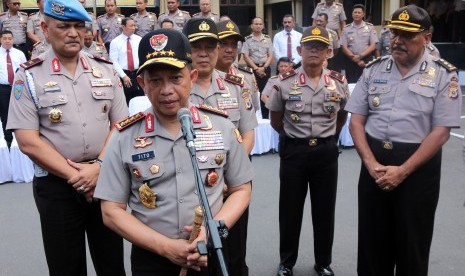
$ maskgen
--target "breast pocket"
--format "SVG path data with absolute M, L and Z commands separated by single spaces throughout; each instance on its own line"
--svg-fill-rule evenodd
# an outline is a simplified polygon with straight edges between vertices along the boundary
M 128 165 L 131 175 L 132 181 L 141 185 L 145 183 L 149 186 L 150 190 L 157 193 L 157 205 L 162 202 L 167 196 L 161 193 L 160 194 L 157 184 L 161 182 L 162 178 L 165 173 L 165 167 L 164 163 L 158 160 L 154 159 L 149 159 L 147 160 L 139 161 L 132 163 Z
M 221 190 L 223 190 L 223 185 L 224 181 L 223 176 L 223 169 L 226 163 L 226 151 L 218 150 L 213 151 L 201 151 L 197 153 L 197 161 L 201 175 L 206 191 L 208 195 L 212 194 Z
M 412 93 L 413 92 L 411 101 L 409 105 L 412 109 L 420 112 L 431 113 L 434 105 L 434 98 L 436 94 L 435 89 L 436 88 L 426 86 L 422 86 L 417 84 L 411 84 L 410 86 L 409 84 L 409 89 Z
M 70 120 L 66 113 L 63 112 L 64 107 L 68 102 L 68 98 L 66 94 L 58 93 L 47 93 L 39 97 L 39 104 L 41 107 L 39 113 L 41 117 L 47 117 L 49 122 L 53 125 L 64 125 L 69 124 Z M 43 122 L 47 122 L 47 120 L 40 120 Z
M 100 121 L 108 119 L 108 117 L 109 111 L 111 107 L 111 103 L 114 97 L 114 93 L 112 89 L 108 87 L 94 87 L 96 88 L 92 88 L 92 95 L 94 99 L 97 103 L 99 110 L 99 112 L 96 112 L 96 119 Z
M 286 110 L 288 110 L 295 113 L 301 113 L 303 112 L 305 107 L 305 103 L 301 101 L 297 101 L 287 100 L 285 106 Z
M 391 88 L 389 85 L 385 84 L 370 84 L 368 90 L 368 104 L 369 102 L 370 109 L 379 109 L 383 107 L 384 106 L 388 108 L 389 106 L 385 104 L 389 95 L 390 90 L 391 92 Z

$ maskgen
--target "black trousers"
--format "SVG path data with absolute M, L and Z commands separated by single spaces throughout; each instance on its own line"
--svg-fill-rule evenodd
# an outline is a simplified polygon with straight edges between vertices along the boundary
M 271 76 L 271 71 L 270 67 L 269 67 L 265 69 L 266 76 L 264 77 L 260 77 L 254 70 L 255 79 L 256 77 L 257 85 L 258 87 L 260 92 L 264 92 L 263 91 L 268 81 Z M 266 107 L 264 102 L 260 100 L 260 107 L 262 115 L 262 118 L 267 119 L 269 118 L 269 111 Z
M 359 66 L 346 56 L 344 54 L 344 67 L 346 76 L 348 83 L 356 83 L 361 76 L 363 72 L 364 68 L 363 68 Z M 369 62 L 373 59 L 373 55 L 369 55 L 362 60 L 366 63 L 365 64 Z
M 369 174 L 367 169 L 362 164 L 358 189 L 359 205 L 358 276 L 426 276 L 428 272 L 428 266 L 430 247 L 433 233 L 434 217 L 439 195 L 441 164 L 441 150 L 434 157 L 412 174 L 394 190 L 387 192 L 380 189 Z M 384 165 L 400 165 L 412 155 L 418 148 L 419 144 L 394 143 L 393 150 L 385 150 L 380 142 L 368 137 L 370 147 L 378 162 Z
M 246 260 L 247 231 L 248 226 L 249 210 L 248 206 L 247 208 L 232 228 L 230 229 L 229 234 L 227 239 L 223 241 L 223 246 L 228 266 L 228 271 L 230 276 L 248 276 L 249 272 Z
M 12 135 L 12 131 L 8 130 L 9 131 L 5 130 L 6 128 L 8 116 L 9 105 L 12 86 L 10 85 L 4 85 L 0 84 L 0 119 L 2 123 L 2 128 L 4 133 L 5 139 L 8 145 L 12 145 L 11 144 L 13 138 Z
M 314 253 L 316 265 L 328 266 L 332 260 L 332 249 L 334 234 L 334 223 L 338 170 L 338 150 L 335 138 L 326 139 L 316 146 L 311 146 L 307 143 L 297 140 L 292 140 L 280 137 L 280 181 L 279 216 L 280 240 L 280 254 L 281 264 L 289 268 L 295 265 L 298 255 L 299 242 L 305 201 L 308 189 L 310 190 L 310 194 L 314 239 Z
M 123 79 L 121 79 L 121 80 L 123 84 L 124 93 L 126 98 L 127 105 L 129 106 L 129 101 L 133 98 L 139 96 L 144 96 L 144 92 L 139 87 L 136 77 L 137 70 L 132 71 L 124 70 L 125 74 L 131 79 L 132 85 L 131 87 L 127 88 L 124 84 Z
M 33 181 L 33 191 L 35 200 L 40 216 L 44 248 L 50 275 L 55 276 L 71 275 L 82 276 L 87 275 L 85 238 L 86 234 L 92 259 L 97 275 L 125 275 L 123 256 L 123 239 L 104 225 L 99 202 L 87 203 L 83 196 L 78 194 L 64 179 L 49 174 L 45 177 L 35 177 Z
M 133 276 L 178 276 L 180 272 L 181 267 L 173 263 L 168 259 L 142 248 L 133 245 L 131 253 L 131 268 Z M 202 271 L 199 272 L 189 269 L 187 275 L 190 276 L 201 276 L 216 275 L 214 274 L 209 274 L 205 268 L 202 268 Z M 209 260 L 209 267 L 213 260 Z

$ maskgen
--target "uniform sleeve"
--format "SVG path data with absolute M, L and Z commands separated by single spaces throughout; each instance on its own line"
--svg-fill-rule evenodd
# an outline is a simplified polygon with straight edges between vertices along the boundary
M 272 55 L 274 51 L 273 43 L 271 39 L 272 38 L 268 38 L 269 42 L 269 46 L 270 45 L 268 49 L 268 53 Z
M 339 16 L 340 21 L 346 21 L 347 19 L 345 12 L 346 11 L 342 8 L 344 7 L 341 7 L 341 12 Z
M 339 41 L 340 46 L 347 46 L 347 41 L 346 28 L 344 28 L 344 30 L 342 32 L 341 37 Z
M 273 79 L 269 79 L 264 88 L 262 92 L 262 95 L 270 97 L 271 95 L 274 83 Z
M 371 43 L 378 43 L 379 41 L 377 33 L 375 28 L 373 26 L 372 29 L 370 40 Z
M 240 88 L 238 96 L 240 97 L 239 101 L 240 105 L 240 114 L 239 131 L 240 133 L 244 133 L 254 129 L 258 126 L 258 124 L 254 108 L 247 109 L 244 98 L 242 96 L 242 92 Z M 249 97 L 253 97 L 252 93 Z
M 114 97 L 109 115 L 110 121 L 112 123 L 127 117 L 129 116 L 129 112 L 121 82 L 117 74 L 115 72 L 114 77 L 113 83 L 114 91 Z
M 368 98 L 368 94 L 369 74 L 370 70 L 364 69 L 361 77 L 358 81 L 346 105 L 345 106 L 345 110 L 352 113 L 367 116 L 369 111 Z
M 230 187 L 234 187 L 239 186 L 253 180 L 254 174 L 255 174 L 253 170 L 252 165 L 244 148 L 237 140 L 232 123 L 228 122 L 227 126 L 227 133 L 224 135 L 229 145 L 229 150 L 227 154 L 227 162 L 225 166 L 225 183 Z
M 249 49 L 248 40 L 246 40 L 243 44 L 241 53 L 246 54 L 250 55 L 249 54 Z
M 279 85 L 278 84 L 274 84 L 272 89 L 268 100 L 266 103 L 266 107 L 271 111 L 279 112 L 283 112 L 284 111 L 282 97 L 281 89 Z M 277 87 L 278 89 L 278 90 L 276 89 Z
M 434 105 L 432 116 L 432 127 L 443 126 L 456 128 L 460 128 L 460 121 L 462 102 L 462 95 L 456 72 L 449 72 L 451 73 L 444 72 L 441 79 L 439 79 L 437 89 L 438 87 L 438 93 Z M 441 70 L 446 71 L 442 67 Z
M 127 169 L 122 160 L 120 140 L 121 134 L 118 132 L 113 132 L 106 146 L 106 150 L 95 191 L 94 197 L 101 199 L 119 203 L 127 203 L 131 192 L 131 180 L 129 174 L 127 173 Z
M 312 15 L 312 19 L 316 19 L 319 12 L 319 8 L 318 5 L 315 9 L 313 14 Z
M 95 31 L 99 31 L 99 26 L 95 17 L 93 17 L 92 20 L 92 29 L 93 33 Z
M 15 78 L 10 98 L 8 118 L 7 127 L 8 130 L 20 129 L 39 130 L 39 120 L 38 111 L 32 99 L 25 75 L 24 70 L 20 69 L 15 75 Z

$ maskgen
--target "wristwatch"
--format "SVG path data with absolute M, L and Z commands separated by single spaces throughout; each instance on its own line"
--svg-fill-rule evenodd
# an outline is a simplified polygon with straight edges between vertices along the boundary
M 103 161 L 101 159 L 97 158 L 93 160 L 89 163 L 98 163 L 98 164 L 101 168 Z

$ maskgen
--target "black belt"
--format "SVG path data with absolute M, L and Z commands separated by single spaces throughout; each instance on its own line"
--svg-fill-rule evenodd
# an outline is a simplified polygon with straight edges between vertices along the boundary
M 23 44 L 13 44 L 13 47 L 17 48 L 18 47 L 22 47 L 26 45 L 26 43 L 21 43 Z
M 335 141 L 334 136 L 330 136 L 322 138 L 310 138 L 306 139 L 302 138 L 293 138 L 286 136 L 285 135 L 285 139 L 286 143 L 290 143 L 294 144 L 305 145 L 312 147 L 318 146 L 319 145 L 324 144 L 328 142 Z
M 9 84 L 0 84 L 0 86 L 7 87 L 11 88 L 13 86 Z
M 266 64 L 264 63 L 255 63 L 255 65 L 259 67 L 262 67 Z
M 410 143 L 394 142 L 387 140 L 379 140 L 368 135 L 367 136 L 367 140 L 368 142 L 371 146 L 378 147 L 382 148 L 386 150 L 392 150 L 394 149 L 399 150 L 406 149 L 410 149 L 418 147 L 421 143 Z

